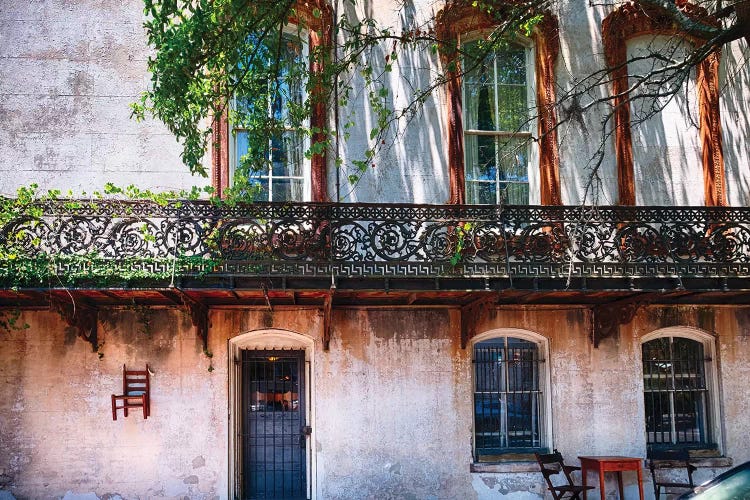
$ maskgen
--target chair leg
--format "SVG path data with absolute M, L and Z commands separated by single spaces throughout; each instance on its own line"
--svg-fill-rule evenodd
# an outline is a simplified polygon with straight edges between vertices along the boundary
M 148 418 L 148 411 L 147 404 L 147 400 L 145 395 L 142 395 L 142 406 L 143 416 L 144 420 Z
M 116 408 L 116 400 L 114 395 L 113 394 L 111 399 L 112 407 L 112 416 L 114 421 L 118 420 L 117 419 Z

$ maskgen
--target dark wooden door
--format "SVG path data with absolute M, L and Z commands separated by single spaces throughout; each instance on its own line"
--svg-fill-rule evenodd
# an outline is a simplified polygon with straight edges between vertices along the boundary
M 305 364 L 304 351 L 261 351 L 245 350 L 243 354 L 242 386 L 243 390 L 243 490 L 245 499 L 307 499 L 306 438 L 309 433 L 305 417 Z

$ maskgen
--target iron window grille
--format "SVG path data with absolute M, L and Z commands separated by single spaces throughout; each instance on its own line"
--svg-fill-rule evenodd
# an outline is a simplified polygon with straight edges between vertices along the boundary
M 479 342 L 474 347 L 475 388 L 474 395 L 474 421 L 475 457 L 477 461 L 492 461 L 494 456 L 510 453 L 526 453 L 540 450 L 542 446 L 542 424 L 543 402 L 541 359 L 539 345 L 529 340 L 511 337 L 502 337 Z
M 706 364 L 711 360 L 704 355 L 704 343 L 690 338 L 666 336 L 646 342 L 642 345 L 645 414 L 647 443 L 651 447 L 669 447 L 704 448 L 712 447 L 710 431 L 709 393 L 706 372 Z

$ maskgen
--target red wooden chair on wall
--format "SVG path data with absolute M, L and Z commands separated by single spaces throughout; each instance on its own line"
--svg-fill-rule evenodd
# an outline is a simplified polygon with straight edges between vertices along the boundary
M 149 369 L 147 364 L 145 370 L 127 370 L 123 364 L 123 392 L 120 396 L 114 394 L 111 396 L 113 420 L 117 420 L 117 411 L 122 409 L 124 417 L 127 417 L 129 409 L 136 408 L 142 408 L 143 416 L 145 420 L 150 414 L 150 388 Z

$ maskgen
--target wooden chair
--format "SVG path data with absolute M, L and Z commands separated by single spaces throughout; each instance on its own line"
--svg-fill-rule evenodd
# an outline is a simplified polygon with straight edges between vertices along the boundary
M 123 364 L 123 392 L 120 396 L 114 394 L 111 396 L 113 420 L 117 420 L 117 411 L 122 409 L 124 417 L 127 417 L 129 409 L 134 408 L 142 408 L 143 416 L 145 420 L 150 414 L 150 389 L 149 368 L 147 363 L 145 370 L 127 370 Z
M 541 454 L 535 453 L 536 458 L 549 490 L 555 500 L 568 499 L 573 499 L 580 500 L 580 493 L 595 488 L 592 486 L 587 486 L 575 485 L 570 474 L 574 471 L 580 470 L 580 467 L 567 465 L 564 462 L 561 454 L 556 448 L 552 454 Z M 551 478 L 559 473 L 562 472 L 565 480 L 565 484 L 554 484 Z
M 654 489 L 655 499 L 659 500 L 662 487 L 665 494 L 677 493 L 674 489 L 683 490 L 693 489 L 694 485 L 692 474 L 697 468 L 690 463 L 690 457 L 687 449 L 675 450 L 655 450 L 651 449 L 648 454 L 648 464 L 651 474 Z M 667 468 L 674 469 L 683 467 L 687 470 L 687 482 L 677 482 L 658 479 L 657 470 Z

